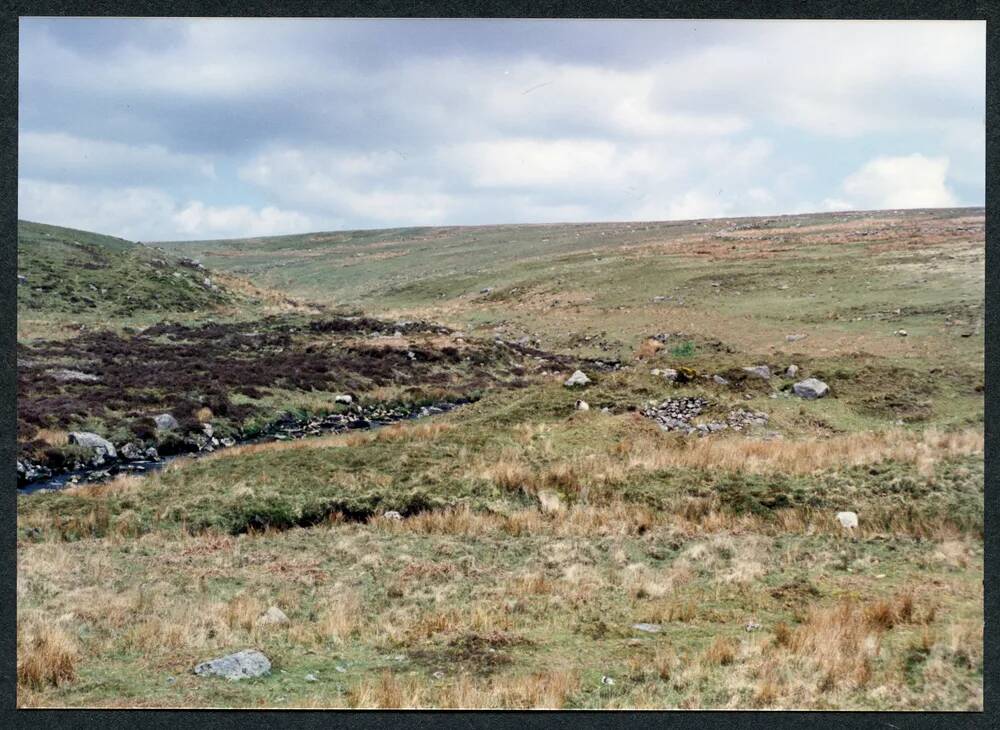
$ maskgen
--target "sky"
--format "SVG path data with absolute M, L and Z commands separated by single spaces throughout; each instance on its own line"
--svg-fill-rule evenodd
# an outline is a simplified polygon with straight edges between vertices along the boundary
M 19 37 L 19 217 L 140 240 L 207 239 L 400 226 L 688 219 L 840 210 L 984 205 L 985 194 L 985 21 L 743 21 L 21 18 Z

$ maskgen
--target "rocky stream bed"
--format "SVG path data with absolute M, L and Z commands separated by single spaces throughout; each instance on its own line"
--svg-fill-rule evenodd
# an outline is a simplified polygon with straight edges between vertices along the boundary
M 447 412 L 475 400 L 467 397 L 420 406 L 399 405 L 393 406 L 351 404 L 346 412 L 306 419 L 298 419 L 286 416 L 252 435 L 235 438 L 216 438 L 208 428 L 204 433 L 184 439 L 185 448 L 174 454 L 161 456 L 155 448 L 140 449 L 129 443 L 117 448 L 95 447 L 93 457 L 86 462 L 76 462 L 62 469 L 53 469 L 25 459 L 17 459 L 18 494 L 29 494 L 50 491 L 81 484 L 98 484 L 121 474 L 141 475 L 158 470 L 175 458 L 183 456 L 199 456 L 239 445 L 304 438 L 354 430 L 370 430 L 401 421 L 418 419 Z

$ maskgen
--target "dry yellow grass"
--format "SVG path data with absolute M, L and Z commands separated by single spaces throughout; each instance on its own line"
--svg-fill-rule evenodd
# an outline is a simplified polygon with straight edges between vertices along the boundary
M 639 360 L 644 360 L 654 356 L 657 352 L 663 348 L 663 344 L 657 340 L 650 338 L 643 341 L 634 355 L 634 359 Z
M 79 651 L 75 643 L 58 625 L 41 626 L 37 625 L 18 632 L 17 651 L 17 681 L 19 686 L 38 690 L 47 685 L 58 685 L 63 682 L 72 681 L 76 675 L 76 668 L 79 661 Z
M 734 662 L 738 648 L 736 642 L 729 638 L 720 636 L 716 638 L 710 646 L 705 651 L 703 655 L 703 661 L 710 665 L 728 666 Z
M 692 439 L 665 449 L 661 438 L 641 437 L 619 446 L 628 469 L 656 470 L 680 467 L 755 473 L 775 472 L 805 474 L 833 467 L 842 468 L 893 459 L 901 462 L 918 464 L 925 471 L 933 468 L 933 464 L 942 458 L 983 453 L 983 432 L 972 429 L 954 432 L 927 431 L 918 434 L 898 429 L 820 438 L 790 439 L 758 441 L 737 437 L 718 439 Z
M 34 438 L 44 441 L 51 446 L 64 446 L 68 444 L 68 438 L 69 434 L 65 430 L 44 428 L 40 428 Z

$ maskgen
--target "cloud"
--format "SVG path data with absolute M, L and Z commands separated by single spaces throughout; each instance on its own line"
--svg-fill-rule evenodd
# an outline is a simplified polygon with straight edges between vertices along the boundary
M 946 158 L 929 158 L 919 154 L 900 157 L 877 157 L 846 178 L 842 187 L 849 200 L 856 201 L 859 208 L 908 208 L 951 207 L 957 204 L 956 198 L 945 182 L 950 161 Z
M 308 217 L 295 211 L 288 211 L 269 206 L 256 210 L 244 205 L 238 206 L 219 207 L 207 205 L 199 201 L 194 201 L 177 210 L 172 216 L 177 229 L 183 234 L 198 237 L 229 236 L 260 236 L 308 232 L 313 224 Z
M 56 178 L 63 181 L 100 180 L 109 179 L 119 185 L 146 183 L 196 176 L 211 179 L 216 177 L 215 167 L 207 157 L 172 152 L 158 144 L 131 145 L 113 141 L 84 138 L 61 132 L 27 132 L 19 133 L 19 149 L 20 173 L 27 177 Z
M 359 227 L 766 214 L 834 205 L 871 207 L 902 198 L 979 205 L 985 196 L 985 22 L 658 21 L 518 21 L 335 19 L 27 19 L 20 23 L 19 70 L 20 174 L 34 199 L 42 182 L 99 206 L 128 190 L 143 204 L 170 209 L 144 223 L 125 212 L 101 218 L 144 231 L 161 224 L 160 238 L 257 232 L 277 225 Z M 924 184 L 903 179 L 891 195 L 893 170 L 863 169 L 875 158 L 897 159 L 916 149 L 929 161 L 948 160 L 945 171 L 917 162 Z M 843 180 L 857 174 L 849 192 Z
M 109 188 L 55 183 L 23 178 L 19 183 L 18 198 L 18 218 L 111 234 L 132 240 L 162 240 L 174 238 L 192 238 L 235 237 L 307 232 L 329 222 L 292 211 L 269 206 L 257 209 L 246 206 L 211 206 L 199 201 L 192 201 L 182 205 L 164 191 L 147 187 Z

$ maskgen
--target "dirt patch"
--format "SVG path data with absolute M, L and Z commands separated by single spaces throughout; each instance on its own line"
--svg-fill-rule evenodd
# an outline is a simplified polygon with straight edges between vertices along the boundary
M 440 671 L 446 674 L 470 673 L 482 676 L 489 675 L 511 664 L 513 660 L 510 650 L 516 647 L 529 647 L 533 644 L 527 639 L 501 630 L 486 634 L 467 633 L 454 637 L 441 647 L 423 648 L 410 651 L 409 655 L 412 660 L 432 671 Z

